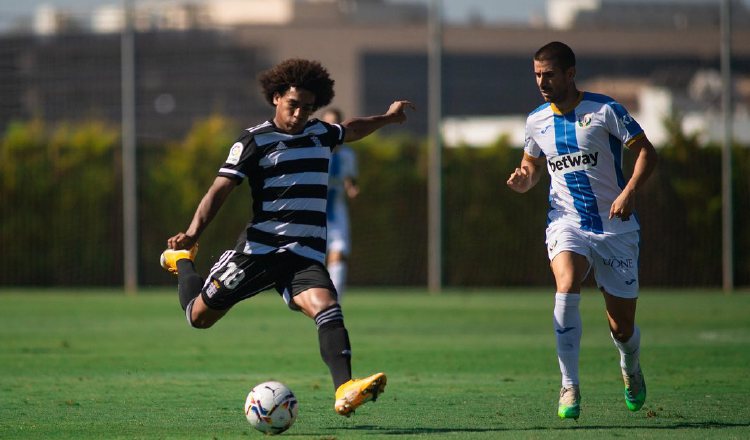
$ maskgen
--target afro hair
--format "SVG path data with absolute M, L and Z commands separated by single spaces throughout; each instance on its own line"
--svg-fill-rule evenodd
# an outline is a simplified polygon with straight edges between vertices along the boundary
M 315 95 L 315 110 L 329 104 L 334 96 L 334 80 L 330 78 L 328 71 L 319 62 L 302 59 L 287 59 L 274 67 L 261 73 L 258 78 L 265 98 L 268 103 L 272 105 L 275 94 L 283 95 L 292 87 L 303 89 L 308 91 Z

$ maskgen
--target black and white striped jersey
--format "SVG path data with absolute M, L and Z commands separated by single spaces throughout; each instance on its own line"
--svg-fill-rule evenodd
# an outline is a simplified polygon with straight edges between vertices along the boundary
M 253 200 L 253 217 L 246 229 L 244 245 L 240 242 L 237 249 L 247 254 L 264 254 L 285 250 L 323 263 L 325 259 L 327 230 L 326 217 L 329 162 L 333 148 L 343 142 L 344 130 L 342 126 L 311 119 L 301 133 L 292 135 L 280 132 L 270 120 L 246 130 L 232 146 L 227 159 L 219 171 L 218 175 L 242 181 L 247 178 L 250 186 Z

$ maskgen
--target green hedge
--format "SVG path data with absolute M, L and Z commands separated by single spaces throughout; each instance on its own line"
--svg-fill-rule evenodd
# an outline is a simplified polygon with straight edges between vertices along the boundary
M 3 245 L 0 286 L 117 285 L 122 284 L 122 198 L 118 128 L 98 121 L 49 127 L 37 120 L 12 123 L 1 138 L 0 150 L 0 241 Z M 547 205 L 547 179 L 525 196 L 509 191 L 504 181 L 520 159 L 522 152 L 502 138 L 488 148 L 457 147 L 445 149 L 443 160 L 444 281 L 450 286 L 552 285 L 543 242 Z M 673 119 L 669 145 L 659 149 L 660 164 L 636 202 L 642 226 L 641 284 L 656 286 L 716 286 L 721 284 L 721 151 L 717 145 L 701 145 L 696 136 L 686 136 L 677 129 Z M 427 268 L 426 141 L 406 136 L 383 137 L 376 134 L 353 145 L 359 157 L 361 195 L 351 203 L 353 246 L 349 278 L 353 285 L 425 285 Z M 142 285 L 172 284 L 175 279 L 158 268 L 158 257 L 169 235 L 186 228 L 197 205 L 241 129 L 220 115 L 198 122 L 185 139 L 170 145 L 138 145 L 140 281 Z M 222 251 L 232 246 L 250 215 L 251 200 L 246 183 L 237 188 L 203 237 L 197 263 L 204 273 Z M 750 235 L 740 221 L 750 214 L 750 148 L 735 148 L 734 165 L 736 284 L 750 286 Z

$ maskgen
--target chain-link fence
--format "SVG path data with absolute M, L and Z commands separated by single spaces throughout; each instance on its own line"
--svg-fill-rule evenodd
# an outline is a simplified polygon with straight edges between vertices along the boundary
M 139 284 L 148 285 L 173 283 L 156 262 L 168 236 L 186 227 L 196 206 L 241 129 L 271 118 L 273 109 L 261 98 L 255 79 L 259 72 L 288 57 L 319 58 L 336 79 L 336 105 L 350 115 L 381 113 L 394 98 L 414 100 L 418 109 L 401 130 L 389 129 L 358 144 L 362 193 L 351 205 L 353 244 L 349 278 L 353 285 L 425 285 L 427 276 L 426 137 L 427 105 L 427 15 L 424 6 L 381 4 L 382 10 L 345 9 L 358 2 L 290 2 L 298 15 L 281 16 L 268 9 L 266 22 L 248 22 L 239 11 L 219 24 L 217 12 L 172 2 L 136 2 L 135 51 Z M 642 284 L 666 286 L 717 286 L 721 284 L 721 235 L 720 150 L 715 136 L 717 103 L 709 77 L 719 66 L 718 28 L 707 25 L 686 31 L 642 29 L 555 29 L 509 26 L 446 24 L 444 37 L 443 106 L 445 117 L 465 122 L 466 138 L 450 140 L 443 156 L 444 280 L 448 286 L 550 285 L 550 277 L 543 242 L 547 189 L 543 183 L 526 197 L 510 192 L 503 182 L 522 157 L 518 137 L 525 115 L 540 103 L 529 61 L 534 50 L 551 39 L 568 40 L 579 56 L 579 85 L 613 96 L 630 108 L 659 146 L 661 165 L 637 199 L 642 226 Z M 121 285 L 123 280 L 120 27 L 117 10 L 98 7 L 93 10 L 69 15 L 46 11 L 47 21 L 5 24 L 0 39 L 0 241 L 3 245 L 0 286 Z M 750 149 L 742 134 L 750 130 L 747 113 L 750 90 L 750 33 L 738 28 L 734 59 L 737 145 L 734 154 L 735 248 L 736 284 L 750 285 L 750 235 L 741 221 L 750 213 Z M 250 194 L 243 185 L 202 238 L 198 263 L 204 270 L 222 250 L 231 246 L 250 214 Z M 477 136 L 494 139 L 478 146 Z

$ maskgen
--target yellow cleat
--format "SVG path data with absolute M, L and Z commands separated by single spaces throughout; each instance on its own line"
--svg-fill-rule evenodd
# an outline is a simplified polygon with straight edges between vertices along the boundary
M 167 249 L 160 255 L 160 264 L 162 268 L 176 275 L 178 274 L 177 267 L 177 261 L 183 259 L 189 259 L 193 262 L 198 250 L 198 246 L 196 243 L 190 250 L 179 250 Z
M 351 380 L 338 387 L 335 394 L 336 401 L 334 407 L 335 411 L 339 414 L 348 417 L 360 406 L 370 401 L 375 401 L 379 394 L 383 392 L 386 385 L 387 379 L 384 373 L 378 373 L 363 379 L 359 379 Z

